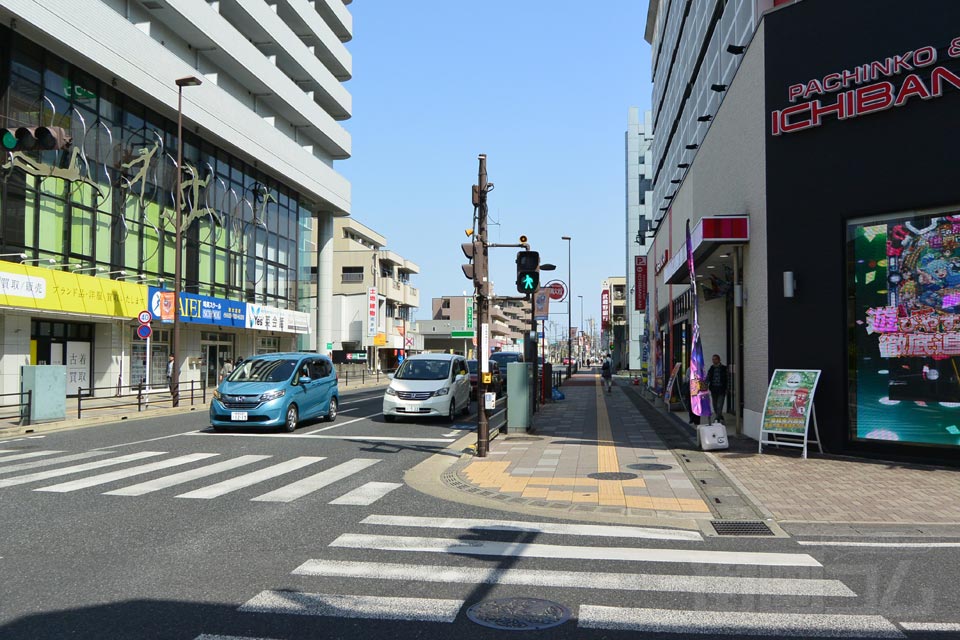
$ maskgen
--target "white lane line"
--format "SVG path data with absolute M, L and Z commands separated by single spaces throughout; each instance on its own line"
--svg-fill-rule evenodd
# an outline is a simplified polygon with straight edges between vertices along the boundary
M 654 633 L 673 633 L 691 635 L 768 635 L 780 637 L 825 638 L 906 638 L 892 623 L 882 616 L 864 615 L 801 614 L 651 609 L 637 609 L 587 605 L 580 605 L 578 615 L 578 626 L 583 628 L 626 630 Z
M 318 457 L 302 456 L 266 468 L 230 479 L 186 493 L 175 496 L 179 498 L 212 499 L 258 483 L 277 476 L 285 474 L 325 459 L 325 457 Z
M 196 433 L 198 432 L 192 429 L 191 431 L 173 434 L 132 442 L 113 445 L 103 448 L 113 448 L 123 446 L 128 446 L 149 443 Z
M 376 482 L 370 482 L 358 487 L 328 503 L 336 505 L 345 505 L 366 506 L 371 504 L 383 497 L 391 491 L 402 486 L 400 483 Z
M 103 450 L 96 450 L 63 456 L 30 462 L 22 463 L 5 468 L 0 468 L 0 474 L 6 474 L 21 470 L 45 467 L 72 461 L 115 453 L 113 451 Z
M 239 611 L 257 613 L 277 613 L 303 615 L 388 620 L 405 620 L 452 623 L 465 601 L 440 599 L 317 594 L 289 591 L 263 591 L 240 607 Z
M 798 545 L 809 546 L 826 546 L 849 547 L 886 548 L 955 548 L 960 547 L 960 542 L 867 542 L 845 541 L 797 541 Z
M 4 465 L 10 461 L 17 460 L 40 457 L 65 452 L 61 450 L 50 450 L 48 451 L 44 451 L 24 453 L 20 453 L 13 455 L 7 455 L 4 453 L 2 458 L 0 458 L 0 465 Z
M 356 458 L 303 479 L 262 495 L 252 498 L 253 501 L 270 502 L 290 502 L 309 494 L 380 462 L 380 459 Z
M 454 438 L 385 436 L 377 435 L 345 435 L 341 436 L 333 435 L 312 435 L 304 433 L 298 434 L 282 433 L 245 433 L 235 432 L 233 433 L 218 433 L 216 437 L 238 437 L 271 438 L 296 439 L 296 438 L 361 441 L 377 442 L 382 441 L 417 442 L 425 442 L 449 444 L 455 442 Z M 210 437 L 209 433 L 197 431 L 182 435 L 193 435 Z
M 270 458 L 270 455 L 245 455 L 233 459 L 227 460 L 203 467 L 174 474 L 157 479 L 121 488 L 116 490 L 105 492 L 104 495 L 138 496 L 174 486 L 243 466 L 259 461 Z
M 556 523 L 547 523 L 482 519 L 454 518 L 440 518 L 379 515 L 375 514 L 367 517 L 360 523 L 394 526 L 453 529 L 477 529 L 507 531 L 516 531 L 570 535 L 655 539 L 703 541 L 699 532 L 678 530 L 609 525 L 591 525 Z
M 467 584 L 502 584 L 570 588 L 717 594 L 791 596 L 856 597 L 855 593 L 838 580 L 736 577 L 558 571 L 552 570 L 527 570 L 492 568 L 476 568 L 322 560 L 309 560 L 292 572 L 296 575 Z
M 190 463 L 219 455 L 215 453 L 193 453 L 165 460 L 101 474 L 36 489 L 35 491 L 64 493 L 108 483 L 125 478 L 149 473 L 171 467 Z
M 954 632 L 960 634 L 960 623 L 917 622 L 900 622 L 898 626 L 907 631 L 916 631 L 921 632 L 925 631 L 942 632 Z
M 334 547 L 444 553 L 467 555 L 555 558 L 649 562 L 682 562 L 704 564 L 780 566 L 823 566 L 808 554 L 732 552 L 667 549 L 652 549 L 628 547 L 603 547 L 573 546 L 418 537 L 384 536 L 357 534 L 343 534 L 329 544 Z
M 381 415 L 381 411 L 377 413 L 359 417 L 351 420 L 337 422 L 337 423 L 311 431 L 305 432 L 306 435 L 314 434 L 348 425 L 356 422 Z
M 193 640 L 273 640 L 268 638 L 262 638 L 242 636 L 232 636 L 218 635 L 202 634 Z
M 165 452 L 145 451 L 109 459 L 86 463 L 43 472 L 39 472 L 0 480 L 0 488 L 28 483 L 90 470 L 106 467 L 155 456 L 164 455 Z

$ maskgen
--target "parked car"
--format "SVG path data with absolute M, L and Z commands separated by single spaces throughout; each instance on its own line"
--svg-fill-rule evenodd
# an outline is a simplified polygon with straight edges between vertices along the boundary
M 438 353 L 424 353 L 407 357 L 396 372 L 388 375 L 391 381 L 385 392 L 383 403 L 383 414 L 385 422 L 392 422 L 399 416 L 445 417 L 452 422 L 458 413 L 469 413 L 470 399 L 470 384 L 466 359 L 462 356 Z
M 491 377 L 491 383 L 488 384 L 488 391 L 501 395 L 504 391 L 503 382 L 499 364 L 494 360 L 489 360 L 489 366 Z M 477 398 L 479 364 L 479 360 L 468 360 L 467 362 L 471 387 L 471 399 Z
M 515 362 L 522 362 L 523 358 L 521 353 L 517 352 L 498 351 L 490 354 L 490 361 L 497 362 L 501 372 L 502 384 L 503 389 L 507 390 L 508 370 L 508 364 Z
M 232 428 L 269 427 L 278 426 L 288 432 L 293 432 L 301 421 L 318 418 L 334 421 L 337 415 L 339 399 L 338 380 L 334 365 L 328 357 L 312 353 L 293 352 L 289 353 L 276 353 L 252 357 L 238 364 L 232 373 L 214 390 L 209 412 L 211 424 L 216 431 Z

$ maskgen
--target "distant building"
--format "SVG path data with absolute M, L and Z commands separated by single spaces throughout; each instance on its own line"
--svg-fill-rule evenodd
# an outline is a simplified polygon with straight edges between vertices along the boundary
M 647 254 L 649 248 L 648 235 L 653 223 L 652 206 L 652 158 L 653 128 L 651 111 L 645 111 L 641 120 L 639 109 L 631 107 L 628 113 L 628 126 L 625 135 L 626 159 L 626 259 L 625 272 L 629 299 L 626 305 L 626 315 L 627 321 L 623 345 L 623 368 L 640 371 L 645 334 L 646 278 L 645 274 L 649 266 Z M 637 288 L 637 276 L 641 284 Z

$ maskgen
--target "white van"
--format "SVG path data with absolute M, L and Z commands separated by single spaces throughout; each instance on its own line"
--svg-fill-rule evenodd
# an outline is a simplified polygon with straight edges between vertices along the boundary
M 452 422 L 458 413 L 469 413 L 471 387 L 466 360 L 463 356 L 439 353 L 424 353 L 407 357 L 394 374 L 387 374 L 391 380 L 383 399 L 383 414 L 385 422 L 392 422 L 399 416 L 445 417 Z

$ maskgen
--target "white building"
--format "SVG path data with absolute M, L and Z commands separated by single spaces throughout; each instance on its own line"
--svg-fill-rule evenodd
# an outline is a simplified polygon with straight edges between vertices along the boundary
M 645 306 L 650 303 L 645 295 L 646 289 L 645 273 L 648 268 L 647 252 L 649 247 L 647 230 L 651 228 L 653 219 L 652 212 L 651 147 L 653 138 L 652 115 L 650 111 L 645 111 L 641 122 L 639 108 L 631 107 L 628 114 L 628 127 L 625 133 L 626 163 L 626 260 L 625 270 L 629 299 L 626 304 L 627 331 L 624 347 L 624 367 L 637 372 L 641 369 L 645 324 Z

